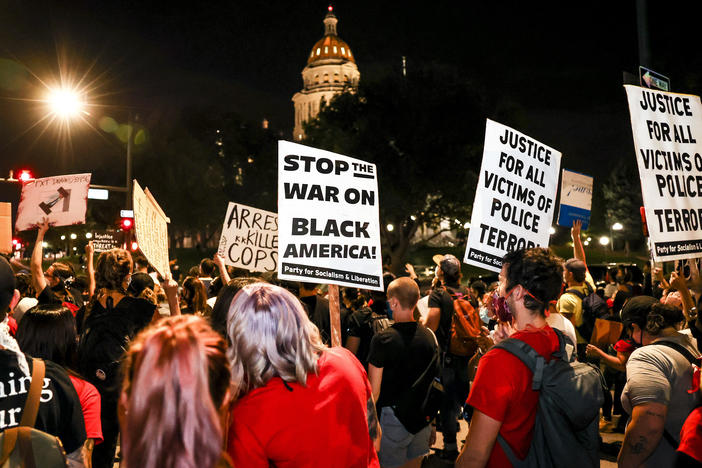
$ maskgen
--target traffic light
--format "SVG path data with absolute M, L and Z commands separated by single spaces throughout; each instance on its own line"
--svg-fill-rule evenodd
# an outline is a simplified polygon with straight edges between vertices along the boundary
M 27 169 L 23 169 L 19 171 L 17 178 L 21 183 L 26 183 L 34 179 L 34 177 L 31 171 Z
M 134 224 L 134 222 L 133 218 L 129 217 L 122 217 L 121 220 L 120 225 L 122 230 L 124 231 L 128 231 L 132 229 Z
M 131 251 L 133 252 L 137 250 L 138 250 L 138 243 L 136 241 L 132 241 L 130 247 Z

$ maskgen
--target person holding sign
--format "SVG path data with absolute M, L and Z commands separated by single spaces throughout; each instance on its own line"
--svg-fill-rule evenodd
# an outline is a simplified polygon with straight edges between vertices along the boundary
M 363 368 L 349 351 L 341 347 L 327 348 L 322 342 L 318 331 L 308 319 L 299 300 L 286 289 L 263 283 L 257 283 L 243 287 L 230 306 L 227 330 L 231 345 L 228 352 L 232 371 L 232 396 L 235 401 L 231 411 L 227 451 L 236 466 L 251 468 L 267 468 L 274 465 L 280 468 L 305 467 L 380 467 L 375 448 L 380 442 L 379 428 L 371 388 Z
M 42 267 L 43 253 L 43 241 L 45 234 L 48 230 L 49 224 L 48 218 L 45 218 L 38 229 L 35 245 L 31 256 L 30 265 L 33 286 L 38 295 L 37 298 L 40 304 L 46 304 L 63 303 L 75 313 L 83 304 L 83 302 L 80 292 L 70 288 L 70 284 L 75 276 L 74 270 L 69 263 L 55 262 L 44 272 Z

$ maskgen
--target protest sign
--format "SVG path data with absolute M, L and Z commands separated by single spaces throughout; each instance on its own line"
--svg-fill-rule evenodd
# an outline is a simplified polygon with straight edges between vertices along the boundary
M 223 256 L 226 264 L 256 272 L 268 272 L 277 271 L 278 243 L 278 217 L 276 213 L 230 202 L 226 213 L 219 245 L 218 253 Z
M 278 213 L 279 219 L 279 250 L 278 275 L 280 279 L 333 284 L 377 290 L 383 290 L 379 225 L 378 194 L 376 166 L 357 159 L 285 141 L 279 141 Z
M 20 231 L 36 228 L 47 217 L 51 226 L 63 226 L 81 224 L 85 223 L 85 217 L 87 206 L 87 196 L 90 182 L 91 174 L 87 173 L 50 177 L 31 180 L 23 185 L 20 202 L 18 208 L 15 230 Z
M 4 202 L 0 202 L 0 253 L 11 253 L 13 249 L 12 240 L 12 207 L 11 203 Z
M 699 96 L 671 93 L 626 85 L 636 154 L 639 171 L 648 230 L 653 247 L 652 251 L 656 262 L 698 257 L 702 251 L 702 144 L 702 105 Z
M 97 253 L 117 248 L 122 248 L 123 241 L 122 240 L 122 236 L 114 230 L 108 230 L 104 231 L 94 231 L 92 235 L 92 244 L 95 252 Z
M 587 230 L 589 224 L 591 209 L 593 182 L 593 178 L 589 176 L 569 170 L 563 169 L 561 177 L 560 206 L 558 219 L 557 223 L 562 226 L 570 228 L 577 219 L 582 222 L 581 230 Z
M 500 272 L 503 256 L 510 251 L 538 246 L 548 246 L 549 232 L 553 218 L 561 153 L 513 129 L 488 119 L 486 123 L 485 143 L 479 180 L 472 211 L 471 224 L 464 262 L 492 271 Z
M 149 262 L 164 279 L 170 272 L 168 254 L 168 236 L 167 223 L 170 221 L 151 194 L 148 189 L 143 190 L 135 179 L 133 185 L 133 204 L 135 233 L 139 248 Z

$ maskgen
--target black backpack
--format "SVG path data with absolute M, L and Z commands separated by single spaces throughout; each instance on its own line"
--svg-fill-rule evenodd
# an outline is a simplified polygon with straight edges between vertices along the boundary
M 388 317 L 389 316 L 382 314 L 378 314 L 372 311 L 369 323 L 370 327 L 372 331 L 372 337 L 390 327 L 395 322 Z
M 558 467 L 566 464 L 571 468 L 600 467 L 598 429 L 600 408 L 604 400 L 605 382 L 599 368 L 587 363 L 575 361 L 573 356 L 569 360 L 565 347 L 566 339 L 561 331 L 554 329 L 559 338 L 560 348 L 553 356 L 552 360 L 548 362 L 529 345 L 519 339 L 506 339 L 494 346 L 509 352 L 521 360 L 533 372 L 532 389 L 540 392 L 531 445 L 526 459 L 519 460 L 505 439 L 498 435 L 498 442 L 514 467 L 539 467 L 543 468 Z
M 106 395 L 117 396 L 119 392 L 121 383 L 120 367 L 122 358 L 127 349 L 134 331 L 129 320 L 114 311 L 112 298 L 107 298 L 107 309 L 93 310 L 84 320 L 82 333 L 79 340 L 78 359 L 78 369 L 81 375 L 98 389 L 104 399 Z
M 581 337 L 589 342 L 592 336 L 595 324 L 596 318 L 604 318 L 609 316 L 609 309 L 605 300 L 594 292 L 587 295 L 576 289 L 569 289 L 564 292 L 576 295 L 581 300 L 582 306 L 582 324 L 576 327 Z M 589 285 L 588 288 L 592 289 Z

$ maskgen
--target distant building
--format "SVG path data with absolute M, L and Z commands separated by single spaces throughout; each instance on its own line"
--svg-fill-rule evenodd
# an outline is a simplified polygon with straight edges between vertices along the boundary
M 323 103 L 329 103 L 333 96 L 340 93 L 349 88 L 353 90 L 357 89 L 360 78 L 360 74 L 349 46 L 337 34 L 337 19 L 333 12 L 333 8 L 329 5 L 328 12 L 324 19 L 325 35 L 313 47 L 307 61 L 307 65 L 302 71 L 303 89 L 295 94 L 292 99 L 295 109 L 295 124 L 293 134 L 294 140 L 299 141 L 304 137 L 303 123 L 316 117 Z

